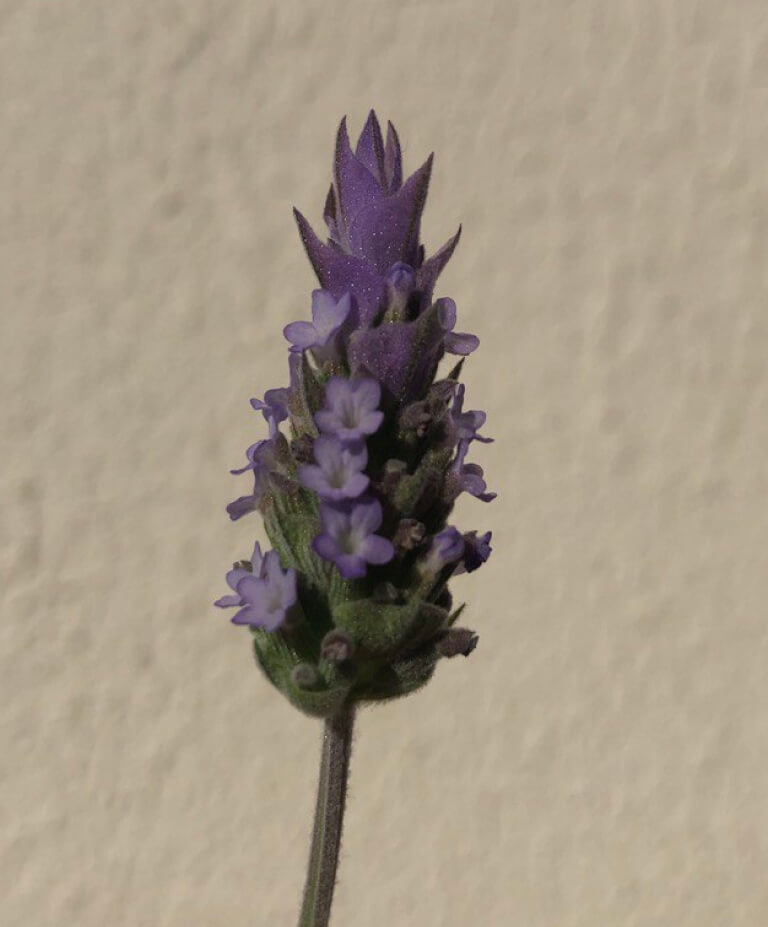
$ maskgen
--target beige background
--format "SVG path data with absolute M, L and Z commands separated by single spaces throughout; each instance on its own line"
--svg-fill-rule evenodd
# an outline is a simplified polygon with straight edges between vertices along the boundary
M 0 7 L 0 279 L 2 283 L 2 622 L 0 626 L 0 922 L 6 927 L 240 927 L 293 924 L 303 877 L 319 744 L 319 725 L 293 711 L 254 670 L 247 638 L 211 607 L 230 561 L 249 552 L 258 517 L 230 525 L 222 508 L 246 484 L 227 474 L 262 428 L 247 399 L 287 380 L 283 324 L 307 313 L 313 280 L 289 210 L 296 203 L 319 225 L 336 125 L 345 112 L 356 135 L 371 104 L 401 130 L 409 169 L 437 152 L 424 238 L 433 249 L 463 220 L 465 235 L 438 291 L 456 297 L 463 325 L 483 340 L 466 369 L 471 406 L 487 408 L 494 445 L 477 449 L 499 503 L 461 502 L 460 525 L 494 530 L 494 556 L 484 571 L 454 583 L 481 644 L 470 660 L 444 664 L 427 691 L 360 718 L 334 924 L 361 927 L 630 927 L 764 927 L 768 922 L 768 571 L 768 314 L 768 8 L 763 0 L 540 0 L 319 3 L 252 0 L 1 0 Z

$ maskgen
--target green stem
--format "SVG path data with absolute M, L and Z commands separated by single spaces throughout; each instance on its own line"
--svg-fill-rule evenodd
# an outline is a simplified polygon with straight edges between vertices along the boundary
M 335 716 L 325 721 L 313 836 L 299 927 L 328 927 L 337 869 L 346 797 L 354 715 L 354 706 L 346 706 Z

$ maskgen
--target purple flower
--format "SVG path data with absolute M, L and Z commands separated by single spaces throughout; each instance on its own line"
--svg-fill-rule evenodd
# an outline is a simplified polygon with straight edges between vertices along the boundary
M 457 355 L 466 356 L 473 352 L 479 345 L 479 339 L 475 335 L 464 333 L 457 333 L 453 331 L 456 322 L 457 314 L 456 303 L 451 299 L 446 297 L 438 300 L 438 316 L 442 327 L 445 332 L 444 341 L 444 348 L 446 352 Z
M 381 506 L 377 499 L 370 498 L 354 502 L 336 504 L 326 503 L 322 505 L 320 514 L 323 531 L 313 540 L 312 547 L 319 556 L 334 563 L 343 578 L 350 579 L 362 577 L 366 574 L 367 564 L 383 564 L 389 562 L 394 555 L 394 546 L 388 540 L 373 533 L 381 526 L 383 515 Z
M 326 407 L 315 414 L 315 422 L 321 431 L 332 434 L 343 440 L 354 440 L 373 433 L 379 428 L 384 416 L 378 409 L 381 396 L 381 388 L 377 381 L 369 378 L 346 379 L 342 377 L 335 376 L 330 378 L 325 387 Z
M 315 349 L 315 355 L 320 360 L 330 359 L 336 355 L 336 337 L 351 310 L 351 297 L 349 292 L 344 293 L 338 301 L 327 290 L 317 289 L 312 292 L 312 322 L 302 321 L 293 322 L 285 327 L 283 333 L 287 340 L 291 342 L 291 352 L 300 352 L 311 348 Z
M 297 471 L 299 481 L 307 488 L 317 493 L 322 499 L 336 501 L 359 496 L 368 488 L 369 478 L 362 472 L 367 464 L 368 458 L 366 446 L 362 441 L 350 442 L 343 442 L 331 435 L 321 435 L 314 441 L 314 455 L 317 463 L 300 466 Z
M 463 535 L 465 545 L 463 559 L 454 572 L 454 576 L 465 572 L 470 573 L 482 566 L 489 558 L 492 551 L 490 544 L 492 532 L 488 531 L 478 538 L 477 531 L 470 531 Z
M 451 412 L 451 420 L 457 440 L 477 440 L 483 443 L 492 443 L 494 439 L 482 436 L 477 432 L 485 423 L 487 417 L 485 412 L 477 410 L 462 411 L 465 392 L 465 385 L 458 383 Z
M 458 233 L 432 257 L 425 261 L 423 246 L 419 244 L 420 225 L 431 174 L 432 156 L 413 174 L 403 182 L 400 144 L 394 128 L 389 122 L 385 141 L 375 113 L 371 111 L 353 153 L 344 118 L 338 129 L 332 183 L 325 205 L 324 216 L 330 235 L 328 243 L 322 243 L 302 214 L 294 210 L 302 241 L 322 287 L 338 298 L 348 289 L 357 300 L 360 324 L 369 326 L 386 298 L 387 289 L 384 276 L 394 263 L 404 262 L 413 268 L 423 304 L 428 304 L 436 279 L 452 254 L 459 237 Z
M 258 574 L 261 569 L 263 558 L 259 542 L 255 541 L 254 548 L 250 560 L 246 562 L 247 566 L 239 567 L 236 564 L 226 575 L 226 581 L 230 588 L 234 591 L 236 590 L 237 582 L 244 577 L 254 572 Z M 215 601 L 214 605 L 223 608 L 237 606 L 241 605 L 241 597 L 237 594 L 224 596 Z
M 254 478 L 254 488 L 251 494 L 240 497 L 227 505 L 227 511 L 231 519 L 235 521 L 252 511 L 256 510 L 267 487 L 269 478 L 274 462 L 274 447 L 271 440 L 261 440 L 251 445 L 246 452 L 249 463 L 244 467 L 229 471 L 234 474 L 241 474 L 249 470 L 253 470 Z
M 434 536 L 428 552 L 423 564 L 423 570 L 428 573 L 437 574 L 446 566 L 457 561 L 463 556 L 465 548 L 464 538 L 454 526 L 449 526 Z
M 248 625 L 274 631 L 284 622 L 287 614 L 297 601 L 296 574 L 293 569 L 283 570 L 277 552 L 269 551 L 263 558 L 257 542 L 251 561 L 252 571 L 242 568 L 235 568 L 227 573 L 227 582 L 235 594 L 222 597 L 214 603 L 220 607 L 239 607 L 240 609 L 231 620 L 234 624 Z
M 469 439 L 461 439 L 458 444 L 456 456 L 449 469 L 446 481 L 446 494 L 449 500 L 453 501 L 461 492 L 466 491 L 482 501 L 488 502 L 496 498 L 496 493 L 490 493 L 486 491 L 486 483 L 483 477 L 483 471 L 479 464 L 465 464 L 464 462 L 470 442 Z
M 278 424 L 288 418 L 288 390 L 284 388 L 270 389 L 265 393 L 264 400 L 253 398 L 249 401 L 255 411 L 261 411 L 269 427 L 270 438 L 274 438 L 278 434 Z

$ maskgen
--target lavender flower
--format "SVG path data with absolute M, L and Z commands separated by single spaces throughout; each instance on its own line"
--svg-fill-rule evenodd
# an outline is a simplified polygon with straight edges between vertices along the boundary
M 456 302 L 449 298 L 443 298 L 437 301 L 439 321 L 445 333 L 443 342 L 446 352 L 457 355 L 466 356 L 473 352 L 479 345 L 479 340 L 476 335 L 453 332 L 457 316 Z
M 217 604 L 238 609 L 234 620 L 276 635 L 274 647 L 256 634 L 256 655 L 271 681 L 304 711 L 328 717 L 348 701 L 384 699 L 413 690 L 427 680 L 446 647 L 437 648 L 452 625 L 446 575 L 474 571 L 489 558 L 491 536 L 446 525 L 455 501 L 463 491 L 490 502 L 481 466 L 466 461 L 470 443 L 484 443 L 485 412 L 465 408 L 465 387 L 460 381 L 461 363 L 439 374 L 445 355 L 467 356 L 479 346 L 476 335 L 456 331 L 458 311 L 452 298 L 433 296 L 436 281 L 458 244 L 460 230 L 429 258 L 419 237 L 431 173 L 432 155 L 411 176 L 404 176 L 399 138 L 390 122 L 384 135 L 372 111 L 355 146 L 351 145 L 344 119 L 339 127 L 330 188 L 324 210 L 329 239 L 321 241 L 301 213 L 295 212 L 301 238 L 319 282 L 311 298 L 311 320 L 292 321 L 282 330 L 288 342 L 289 387 L 269 390 L 250 404 L 265 417 L 269 436 L 248 447 L 246 464 L 232 472 L 253 474 L 253 490 L 226 506 L 232 521 L 258 509 L 275 550 L 262 558 L 257 546 L 252 570 L 238 565 L 226 575 L 230 593 Z M 321 644 L 328 634 L 348 635 L 351 648 L 342 676 L 328 677 Z M 430 657 L 409 664 L 416 644 Z M 294 612 L 303 616 L 297 623 L 286 620 Z
M 446 523 L 461 492 L 491 501 L 480 465 L 465 462 L 470 444 L 491 441 L 479 433 L 487 418 L 482 410 L 464 410 L 465 387 L 459 380 L 464 358 L 479 347 L 476 335 L 457 332 L 457 305 L 448 297 L 433 299 L 436 281 L 458 244 L 461 229 L 429 258 L 419 235 L 431 175 L 432 155 L 412 174 L 404 178 L 400 142 L 390 122 L 385 137 L 372 110 L 353 150 L 343 119 L 337 134 L 331 185 L 323 213 L 330 237 L 323 242 L 300 212 L 294 211 L 301 239 L 320 286 L 312 292 L 311 321 L 293 321 L 283 329 L 288 343 L 289 387 L 270 390 L 250 404 L 265 417 L 269 437 L 248 447 L 246 465 L 231 472 L 253 474 L 253 491 L 226 506 L 233 521 L 258 508 L 273 548 L 263 556 L 257 543 L 250 562 L 239 562 L 225 575 L 230 592 L 216 602 L 217 607 L 237 609 L 232 622 L 250 627 L 256 659 L 269 681 L 300 710 L 326 720 L 326 744 L 317 813 L 338 815 L 333 829 L 319 821 L 300 923 L 327 924 L 338 843 L 321 836 L 339 830 L 354 705 L 408 695 L 426 684 L 440 661 L 473 651 L 478 635 L 454 624 L 463 605 L 452 613 L 453 595 L 446 585 L 453 575 L 476 570 L 489 558 L 491 533 L 464 532 Z M 463 359 L 440 375 L 440 364 L 452 353 Z
M 287 404 L 288 400 L 288 390 L 284 388 L 267 390 L 263 401 L 253 397 L 250 401 L 252 408 L 257 411 L 261 411 L 269 427 L 270 438 L 274 438 L 278 431 L 279 423 L 288 418 Z
M 475 463 L 464 464 L 470 441 L 466 439 L 459 440 L 456 456 L 447 475 L 447 499 L 452 502 L 461 492 L 465 491 L 485 502 L 489 502 L 496 498 L 496 493 L 486 491 L 486 484 L 482 467 Z
M 351 297 L 349 292 L 344 293 L 338 301 L 328 291 L 317 289 L 312 292 L 312 322 L 300 321 L 291 323 L 284 328 L 284 335 L 291 344 L 291 352 L 299 352 L 312 348 L 318 360 L 332 359 L 337 356 L 336 340 L 343 324 L 349 315 L 351 308 Z
M 220 607 L 240 607 L 232 619 L 232 623 L 261 628 L 268 631 L 274 631 L 284 623 L 289 612 L 297 602 L 296 573 L 294 569 L 282 570 L 277 552 L 270 551 L 262 557 L 259 546 L 256 542 L 251 562 L 252 569 L 236 568 L 227 573 L 227 581 L 234 594 L 221 597 L 215 604 Z
M 422 566 L 424 572 L 428 574 L 438 574 L 444 567 L 456 562 L 464 555 L 465 547 L 464 539 L 460 532 L 453 526 L 449 526 L 434 536 L 428 552 Z
M 465 392 L 465 385 L 460 383 L 457 387 L 451 412 L 451 420 L 457 439 L 470 441 L 475 440 L 485 443 L 492 443 L 494 439 L 482 436 L 477 432 L 485 423 L 487 417 L 485 412 L 477 410 L 462 411 Z
M 246 452 L 248 464 L 242 468 L 231 470 L 231 474 L 242 474 L 249 470 L 253 470 L 254 478 L 254 487 L 252 493 L 240 497 L 227 505 L 227 511 L 231 519 L 235 521 L 248 513 L 257 509 L 266 490 L 274 462 L 274 448 L 272 440 L 260 440 L 251 445 Z
M 464 552 L 462 560 L 454 571 L 454 575 L 472 572 L 484 564 L 488 559 L 492 551 L 490 544 L 492 532 L 488 531 L 479 537 L 475 530 L 464 534 Z
M 314 454 L 317 465 L 303 465 L 298 468 L 298 477 L 302 485 L 315 492 L 324 500 L 337 501 L 360 496 L 368 487 L 370 480 L 363 472 L 369 460 L 365 444 L 360 441 L 345 443 L 332 435 L 320 435 L 314 443 Z
M 326 407 L 315 414 L 315 422 L 321 431 L 332 434 L 342 440 L 353 440 L 375 433 L 385 417 L 378 408 L 382 392 L 377 381 L 367 378 L 358 378 L 350 380 L 335 376 L 328 381 L 325 389 Z
M 374 533 L 382 524 L 382 509 L 378 500 L 371 498 L 357 502 L 342 504 L 324 504 L 321 509 L 322 532 L 314 539 L 313 548 L 320 557 L 334 563 L 342 577 L 350 579 L 366 576 L 367 564 L 384 564 L 390 561 L 394 555 L 394 547 L 390 541 Z

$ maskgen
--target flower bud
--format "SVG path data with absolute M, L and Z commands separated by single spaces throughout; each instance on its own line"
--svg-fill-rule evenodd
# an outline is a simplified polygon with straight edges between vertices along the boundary
M 325 635 L 321 643 L 321 657 L 328 662 L 335 664 L 342 663 L 352 658 L 355 651 L 355 643 L 351 635 L 339 628 L 334 628 Z
M 446 567 L 457 562 L 463 556 L 465 544 L 462 536 L 455 527 L 449 526 L 434 537 L 429 550 L 421 566 L 422 572 L 426 575 L 437 575 Z
M 411 550 L 419 546 L 423 540 L 426 532 L 425 525 L 421 522 L 412 518 L 407 518 L 400 521 L 393 537 L 393 543 L 396 549 L 403 551 Z
M 438 642 L 436 646 L 438 653 L 442 656 L 450 658 L 460 654 L 466 657 L 474 650 L 478 642 L 478 635 L 474 632 L 465 628 L 451 628 Z
M 415 274 L 411 266 L 402 262 L 398 262 L 390 268 L 386 278 L 387 307 L 384 317 L 384 322 L 404 321 L 408 320 L 408 304 L 415 287 L 416 281 Z

